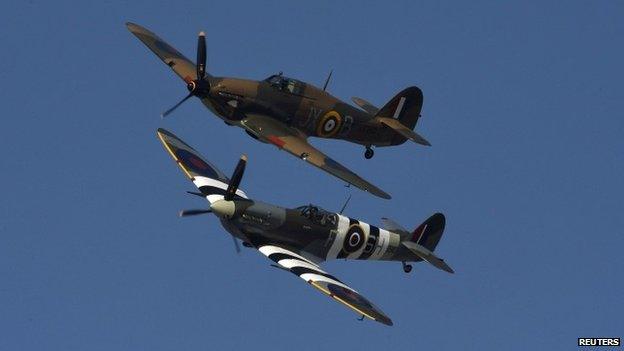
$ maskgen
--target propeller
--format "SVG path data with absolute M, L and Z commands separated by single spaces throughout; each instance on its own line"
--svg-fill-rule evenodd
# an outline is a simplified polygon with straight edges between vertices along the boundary
M 228 187 L 224 196 L 224 200 L 229 201 L 233 199 L 236 192 L 243 176 L 246 165 L 247 160 L 247 156 L 243 154 L 240 159 L 232 175 L 232 177 L 228 185 Z
M 164 118 L 174 111 L 176 109 L 183 103 L 191 97 L 193 96 L 193 93 L 191 92 L 179 102 L 175 105 L 166 111 L 161 114 L 161 117 Z
M 206 58 L 207 57 L 206 52 L 206 47 L 205 34 L 203 31 L 198 34 L 197 51 L 197 57 L 196 74 L 197 80 L 202 80 L 205 78 Z
M 185 217 L 203 214 L 210 213 L 213 211 L 209 209 L 192 209 L 190 210 L 183 210 L 179 212 L 179 217 Z
M 205 79 L 206 75 L 206 45 L 205 34 L 203 31 L 198 34 L 197 51 L 196 79 L 187 83 L 187 88 L 190 93 L 179 102 L 168 110 L 161 114 L 161 117 L 164 118 L 170 114 L 192 96 L 196 96 L 200 98 L 207 97 L 210 91 L 210 85 L 209 81 Z
M 209 213 L 213 213 L 219 217 L 224 218 L 230 218 L 235 212 L 235 203 L 231 200 L 233 200 L 244 173 L 247 161 L 247 156 L 243 154 L 240 159 L 233 173 L 229 183 L 223 200 L 219 200 L 212 203 L 211 202 L 210 209 L 200 209 L 182 210 L 179 214 L 180 217 L 185 217 Z M 232 236 L 236 252 L 240 255 L 241 249 L 237 240 L 234 236 Z M 191 192 L 187 192 L 187 193 L 199 196 L 204 197 L 203 193 Z M 198 76 L 200 72 L 200 66 L 198 66 Z
M 235 204 L 231 201 L 233 200 L 239 185 L 242 179 L 246 165 L 247 160 L 247 156 L 243 154 L 240 159 L 233 173 L 223 200 L 219 200 L 210 204 L 210 209 L 199 209 L 183 210 L 179 212 L 179 217 L 185 217 L 198 215 L 208 213 L 214 213 L 218 216 L 224 218 L 231 217 L 235 211 Z M 199 196 L 204 197 L 203 193 L 189 192 L 188 193 Z M 235 246 L 238 247 L 238 244 L 236 241 Z
M 237 241 L 236 237 L 232 236 L 233 242 L 234 242 L 235 250 L 237 254 L 240 254 L 241 250 L 240 245 L 239 247 L 238 239 Z
M 184 210 L 180 211 L 179 216 L 181 217 L 185 217 L 198 215 L 203 214 L 210 213 L 213 211 L 209 209 L 193 209 L 191 210 Z M 241 249 L 237 239 L 233 236 L 232 237 L 236 253 L 240 256 Z

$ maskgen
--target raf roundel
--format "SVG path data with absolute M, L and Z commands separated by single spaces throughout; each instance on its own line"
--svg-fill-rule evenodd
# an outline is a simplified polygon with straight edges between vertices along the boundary
M 323 131 L 328 133 L 335 129 L 336 123 L 334 119 L 328 119 L 323 126 Z
M 194 172 L 199 175 L 204 176 L 209 178 L 218 179 L 219 177 L 218 175 L 211 166 L 197 156 L 190 152 L 184 149 L 176 149 L 176 155 L 183 164 L 188 167 Z
M 347 253 L 353 253 L 359 250 L 363 246 L 364 242 L 364 233 L 360 225 L 356 224 L 352 224 L 349 228 L 346 235 L 345 234 L 345 239 L 343 243 L 343 250 Z
M 323 137 L 331 137 L 335 135 L 340 129 L 342 125 L 342 118 L 338 112 L 332 110 L 326 113 L 319 121 L 317 125 L 317 129 L 316 131 L 318 136 Z
M 352 290 L 341 286 L 329 283 L 328 287 L 331 293 L 338 297 L 351 303 L 355 304 L 359 307 L 363 307 L 369 309 L 374 308 L 372 304 L 365 298 Z

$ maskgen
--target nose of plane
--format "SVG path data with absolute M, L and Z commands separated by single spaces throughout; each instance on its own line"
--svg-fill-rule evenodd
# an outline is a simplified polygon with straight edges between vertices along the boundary
M 224 78 L 216 83 L 212 89 L 216 93 L 224 97 L 241 97 L 248 96 L 251 91 L 252 82 L 247 80 L 230 78 Z
M 235 211 L 235 205 L 233 201 L 222 200 L 218 200 L 210 205 L 210 207 L 214 214 L 222 218 L 227 219 L 231 218 Z

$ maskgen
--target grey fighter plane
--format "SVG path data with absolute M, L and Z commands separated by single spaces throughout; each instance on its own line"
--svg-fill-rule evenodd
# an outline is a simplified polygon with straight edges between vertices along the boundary
M 231 179 L 206 160 L 193 148 L 168 131 L 159 129 L 157 134 L 166 149 L 184 173 L 200 191 L 191 193 L 207 199 L 210 208 L 182 211 L 179 216 L 188 216 L 213 212 L 220 220 L 222 225 L 233 237 L 238 250 L 238 240 L 242 241 L 244 246 L 254 248 L 274 262 L 273 266 L 295 274 L 315 288 L 355 311 L 362 316 L 387 325 L 393 324 L 390 318 L 368 300 L 341 280 L 323 270 L 319 264 L 326 260 L 339 259 L 377 260 L 402 262 L 404 272 L 409 273 L 413 267 L 406 262 L 426 261 L 435 267 L 450 273 L 454 272 L 444 261 L 435 255 L 434 251 L 442 236 L 445 225 L 445 216 L 440 213 L 435 213 L 414 230 L 410 231 L 388 219 L 383 219 L 385 229 L 337 213 L 331 212 L 314 205 L 307 205 L 289 209 L 250 199 L 245 192 L 238 188 L 248 159 L 243 155 L 236 166 Z

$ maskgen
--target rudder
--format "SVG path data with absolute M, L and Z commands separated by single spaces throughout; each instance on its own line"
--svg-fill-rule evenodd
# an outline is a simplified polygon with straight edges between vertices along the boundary
M 425 247 L 429 250 L 433 252 L 441 239 L 445 226 L 445 216 L 441 213 L 435 213 L 414 230 L 412 233 L 411 241 Z
M 418 87 L 412 86 L 403 90 L 397 94 L 387 103 L 379 111 L 376 116 L 397 119 L 405 126 L 412 130 L 413 130 L 420 116 L 423 103 L 423 93 Z

